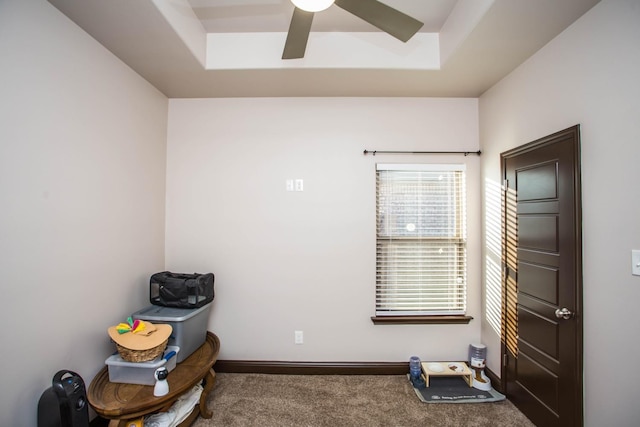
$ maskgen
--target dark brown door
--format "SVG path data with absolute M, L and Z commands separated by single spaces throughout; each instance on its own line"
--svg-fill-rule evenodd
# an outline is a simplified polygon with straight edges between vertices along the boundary
M 582 425 L 582 334 L 581 311 L 581 221 L 579 143 L 579 127 L 576 126 L 502 154 L 502 170 L 505 181 L 504 226 L 504 275 L 503 362 L 502 377 L 507 396 L 520 410 L 538 426 L 556 426 L 569 427 Z

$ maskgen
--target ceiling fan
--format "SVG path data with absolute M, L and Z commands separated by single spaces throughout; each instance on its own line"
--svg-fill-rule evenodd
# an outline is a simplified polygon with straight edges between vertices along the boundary
M 314 13 L 324 10 L 334 4 L 382 30 L 404 42 L 408 41 L 423 25 L 423 23 L 403 13 L 376 0 L 291 0 L 295 7 L 286 40 L 282 59 L 292 59 L 303 58 L 306 48 Z

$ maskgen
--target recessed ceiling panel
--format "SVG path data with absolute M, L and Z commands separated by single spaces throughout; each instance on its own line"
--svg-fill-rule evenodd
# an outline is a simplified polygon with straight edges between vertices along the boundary
M 215 33 L 260 32 L 286 32 L 290 22 L 294 7 L 290 0 L 188 0 L 197 15 L 200 19 L 206 31 Z M 383 3 L 417 19 L 425 24 L 420 32 L 439 32 L 458 0 L 382 0 Z M 373 32 L 379 30 L 366 22 L 334 5 L 325 10 L 314 15 L 312 31 L 317 32 Z

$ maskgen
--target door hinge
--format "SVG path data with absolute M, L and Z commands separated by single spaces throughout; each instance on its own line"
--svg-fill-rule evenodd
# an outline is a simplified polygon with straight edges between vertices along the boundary
M 506 178 L 503 182 L 503 189 L 506 191 L 508 189 L 509 185 L 509 180 L 507 179 Z
M 506 354 L 503 354 L 503 367 L 507 367 L 508 365 L 508 354 L 504 353 Z

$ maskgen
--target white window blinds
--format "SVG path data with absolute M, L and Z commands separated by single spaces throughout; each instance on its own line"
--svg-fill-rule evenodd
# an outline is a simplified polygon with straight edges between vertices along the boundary
M 431 165 L 377 164 L 377 177 L 376 315 L 456 315 L 465 314 L 466 306 L 466 227 L 465 172 L 464 165 Z

